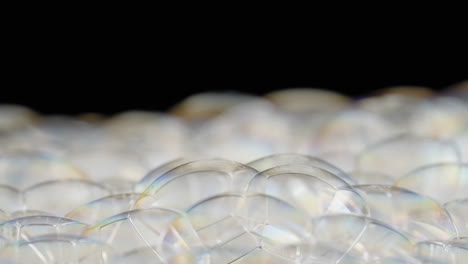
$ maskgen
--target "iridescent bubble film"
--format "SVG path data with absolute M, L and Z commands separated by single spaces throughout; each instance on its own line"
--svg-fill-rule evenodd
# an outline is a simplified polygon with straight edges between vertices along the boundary
M 125 264 L 129 263 L 194 264 L 358 264 L 362 263 L 383 264 L 468 264 L 468 100 L 465 83 L 438 94 L 425 87 L 393 87 L 367 97 L 355 99 L 334 92 L 317 89 L 288 89 L 269 93 L 262 97 L 245 94 L 209 92 L 190 96 L 165 113 L 133 110 L 109 116 L 94 113 L 77 116 L 47 116 L 18 105 L 0 105 L 0 264 Z

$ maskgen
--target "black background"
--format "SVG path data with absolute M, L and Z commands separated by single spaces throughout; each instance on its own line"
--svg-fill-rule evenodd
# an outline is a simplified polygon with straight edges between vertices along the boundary
M 275 90 L 299 87 L 309 87 L 333 90 L 357 98 L 362 97 L 384 88 L 400 85 L 426 86 L 438 91 L 442 90 L 448 86 L 467 79 L 462 73 L 454 71 L 447 73 L 437 69 L 422 71 L 385 70 L 381 71 L 338 69 L 327 69 L 311 67 L 298 67 L 285 69 L 281 67 L 258 70 L 251 68 L 244 70 L 235 71 L 231 69 L 199 68 L 195 65 L 190 65 L 189 69 L 159 70 L 155 69 L 151 71 L 142 67 L 137 68 L 127 67 L 110 67 L 103 70 L 91 67 L 94 70 L 85 70 L 72 67 L 67 70 L 55 69 L 50 71 L 24 72 L 14 77 L 15 82 L 11 84 L 9 90 L 4 91 L 2 103 L 11 103 L 24 105 L 46 114 L 77 114 L 85 112 L 95 112 L 107 114 L 111 114 L 130 109 L 165 111 L 191 94 L 208 91 L 231 92 L 240 92 L 261 95 Z
M 76 114 L 86 112 L 114 113 L 130 109 L 140 109 L 164 111 L 191 94 L 206 91 L 237 91 L 260 95 L 274 90 L 298 87 L 310 87 L 334 90 L 355 97 L 360 97 L 386 87 L 398 85 L 426 86 L 439 90 L 449 85 L 468 79 L 465 16 L 450 12 L 448 18 L 441 17 L 441 12 L 423 12 L 420 5 L 415 13 L 404 7 L 385 15 L 380 9 L 369 12 L 363 9 L 370 18 L 345 9 L 341 13 L 334 3 L 331 15 L 321 9 L 305 9 L 306 14 L 293 14 L 292 20 L 280 13 L 271 13 L 271 18 L 262 18 L 254 12 L 259 21 L 249 21 L 238 13 L 227 17 L 225 13 L 208 12 L 215 17 L 207 16 L 189 9 L 187 14 L 177 7 L 175 16 L 162 16 L 169 11 L 140 8 L 136 11 L 113 12 L 114 5 L 101 9 L 85 6 L 83 12 L 77 7 L 57 12 L 51 9 L 47 13 L 22 7 L 7 20 L 0 34 L 2 38 L 0 103 L 22 104 L 46 114 Z
M 294 45 L 269 45 L 262 42 L 258 44 L 243 41 L 237 42 L 228 39 L 229 44 L 213 42 L 209 38 L 199 44 L 198 38 L 179 38 L 169 42 L 157 43 L 136 37 L 130 41 L 101 35 L 96 31 L 91 37 L 88 33 L 83 38 L 48 35 L 32 35 L 11 44 L 11 50 L 7 50 L 8 60 L 4 61 L 3 82 L 0 98 L 0 103 L 9 103 L 25 105 L 44 114 L 77 114 L 87 112 L 111 114 L 131 109 L 165 111 L 191 94 L 208 91 L 239 92 L 261 95 L 278 89 L 311 87 L 333 90 L 357 98 L 387 87 L 401 85 L 424 86 L 439 90 L 468 78 L 468 67 L 458 51 L 451 53 L 445 48 L 442 53 L 415 42 L 397 40 L 384 46 L 343 43 L 315 43 L 307 42 L 298 45 L 291 39 L 284 39 Z

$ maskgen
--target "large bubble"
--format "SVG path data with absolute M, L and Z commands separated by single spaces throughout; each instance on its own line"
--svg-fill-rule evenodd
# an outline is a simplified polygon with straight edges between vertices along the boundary
M 411 191 L 393 186 L 383 185 L 360 185 L 353 188 L 362 194 L 370 211 L 370 216 L 383 222 L 404 233 L 410 238 L 415 241 L 419 241 L 440 239 L 444 240 L 449 239 L 457 235 L 456 229 L 450 217 L 441 205 L 427 197 Z
M 199 239 L 196 236 L 191 226 L 182 214 L 173 210 L 161 208 L 151 208 L 149 209 L 127 211 L 105 219 L 97 224 L 87 229 L 84 233 L 85 237 L 112 245 L 112 249 L 121 254 L 129 254 L 142 248 L 146 248 L 152 251 L 154 256 L 153 259 L 157 263 L 164 263 L 180 254 L 184 254 L 190 251 L 191 247 L 197 247 Z
M 308 234 L 306 230 L 308 216 L 286 202 L 270 196 L 261 194 L 254 194 L 245 196 L 233 193 L 227 193 L 208 198 L 196 204 L 191 208 L 187 210 L 187 216 L 189 220 L 201 241 L 204 248 L 203 254 L 213 263 L 294 263 L 303 258 Z
M 395 185 L 408 189 L 430 197 L 442 204 L 454 200 L 468 198 L 468 164 L 450 163 L 443 163 L 441 164 L 429 165 L 414 170 L 396 181 Z
M 445 208 L 451 217 L 452 220 L 458 232 L 460 237 L 468 237 L 468 199 L 463 199 L 465 200 L 456 200 L 445 204 Z
M 62 180 L 58 181 L 49 181 L 37 184 L 27 189 L 21 194 L 26 208 L 30 210 L 38 210 L 45 211 L 57 216 L 63 216 L 72 208 L 78 207 L 83 204 L 101 197 L 109 195 L 110 191 L 101 185 L 93 182 L 82 180 Z
M 35 215 L 37 216 L 34 216 L 21 217 L 9 220 L 0 224 L 0 235 L 2 236 L 12 243 L 24 240 L 28 241 L 36 237 L 55 235 L 79 235 L 86 229 L 87 225 L 70 219 L 52 216 Z
M 168 207 L 180 210 L 184 210 L 193 204 L 208 197 L 225 192 L 241 192 L 245 190 L 250 180 L 257 172 L 255 169 L 239 163 L 225 160 L 212 159 L 190 162 L 177 167 L 163 174 L 155 180 L 147 188 L 138 201 L 136 207 L 139 208 L 145 208 L 153 206 L 159 206 Z
M 47 154 L 36 152 L 15 152 L 6 154 L 0 155 L 0 184 L 3 184 L 22 189 L 47 181 L 66 179 L 87 179 L 88 177 L 83 173 L 64 159 Z
M 357 163 L 357 169 L 370 172 L 382 172 L 396 179 L 408 173 L 412 170 L 422 166 L 438 163 L 457 163 L 460 159 L 459 153 L 456 145 L 448 142 L 410 135 L 401 135 L 370 146 L 360 154 Z
M 264 171 L 256 175 L 251 181 L 247 190 L 250 193 L 264 193 L 284 200 L 307 213 L 312 217 L 332 213 L 351 213 L 367 215 L 367 207 L 362 197 L 357 193 L 343 180 L 337 176 L 325 170 L 315 167 L 304 165 L 292 165 L 294 164 L 275 167 Z
M 43 236 L 28 240 L 23 240 L 17 243 L 8 244 L 2 251 L 0 248 L 0 263 L 6 263 L 2 260 L 14 261 L 11 263 L 16 263 L 20 264 L 25 263 L 43 263 L 47 264 L 52 263 L 71 263 L 84 264 L 105 263 L 106 255 L 111 255 L 112 250 L 107 245 L 78 236 L 72 236 L 61 235 L 57 236 Z
M 301 263 L 410 263 L 410 257 L 412 249 L 412 243 L 406 236 L 382 222 L 367 217 L 345 214 L 338 214 L 319 217 L 311 221 L 311 237 L 308 257 Z
M 285 165 L 305 165 L 319 168 L 327 171 L 341 178 L 349 183 L 353 183 L 350 177 L 343 171 L 339 168 L 322 159 L 305 155 L 289 153 L 285 153 L 283 154 L 279 154 L 267 156 L 250 162 L 247 165 L 255 169 L 260 172 L 275 167 Z
M 90 225 L 94 225 L 102 221 L 107 218 L 125 211 L 132 209 L 135 203 L 140 196 L 140 194 L 132 193 L 128 193 L 126 194 L 119 194 L 107 196 L 90 202 L 80 206 L 72 210 L 65 215 L 65 217 L 79 221 Z

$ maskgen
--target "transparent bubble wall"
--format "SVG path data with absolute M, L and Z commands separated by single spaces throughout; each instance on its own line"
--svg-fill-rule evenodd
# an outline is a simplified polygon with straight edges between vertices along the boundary
M 22 106 L 0 105 L 0 263 L 79 264 L 153 263 L 240 264 L 363 263 L 468 264 L 468 82 L 436 94 L 422 87 L 397 87 L 357 100 L 329 91 L 313 89 L 291 89 L 274 92 L 261 97 L 239 94 L 207 93 L 191 96 L 166 113 L 130 111 L 107 117 L 89 114 L 75 117 L 42 115 Z

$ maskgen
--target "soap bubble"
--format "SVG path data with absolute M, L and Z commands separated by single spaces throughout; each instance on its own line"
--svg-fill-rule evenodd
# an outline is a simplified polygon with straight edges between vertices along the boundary
M 107 189 L 113 194 L 119 194 L 132 193 L 135 189 L 137 182 L 128 180 L 116 178 L 114 179 L 110 179 L 98 182 L 98 183 L 102 185 Z
M 346 182 L 351 183 L 352 181 L 349 176 L 343 171 L 339 168 L 325 161 L 318 158 L 305 155 L 289 153 L 283 154 L 277 154 L 264 157 L 253 161 L 247 164 L 249 166 L 255 169 L 260 172 L 274 167 L 285 165 L 305 165 L 319 168 L 327 171 L 341 178 Z
M 168 114 L 139 111 L 127 111 L 114 116 L 103 123 L 103 128 L 108 136 L 116 140 L 126 148 L 130 152 L 137 153 L 146 171 L 172 159 L 185 155 L 187 151 L 185 143 L 188 131 L 186 124 L 177 118 Z M 144 175 L 141 175 L 135 180 L 139 180 Z
M 100 142 L 106 136 L 102 130 L 97 125 L 81 120 L 74 118 L 61 115 L 48 116 L 39 124 L 35 127 L 35 131 L 43 136 L 48 142 L 57 144 L 63 147 L 67 150 L 71 149 L 88 147 Z
M 0 184 L 12 185 L 13 187 L 23 189 L 45 181 L 65 179 L 85 179 L 88 177 L 63 159 L 46 154 L 37 152 L 19 152 L 15 153 L 12 153 L 0 155 Z
M 53 140 L 50 136 L 35 127 L 30 127 L 3 134 L 0 133 L 0 151 L 1 155 L 11 155 L 11 153 L 31 153 L 38 152 L 50 155 L 54 157 L 59 157 L 63 156 L 64 152 L 64 147 L 57 142 Z
M 371 112 L 380 116 L 391 123 L 402 132 L 406 130 L 409 125 L 409 117 L 413 114 L 414 110 L 425 98 L 411 96 L 402 94 L 385 94 L 378 96 L 374 96 L 362 99 L 358 103 L 358 108 Z
M 408 135 L 402 135 L 389 139 L 369 147 L 360 154 L 357 164 L 357 170 L 361 170 L 371 172 L 383 172 L 395 179 L 399 178 L 412 170 L 422 166 L 438 163 L 442 163 L 459 162 L 460 157 L 457 149 L 455 145 L 450 143 L 436 140 Z
M 453 97 L 462 99 L 467 102 L 468 98 L 468 80 L 465 80 L 458 83 L 452 85 L 447 88 L 446 94 Z
M 105 180 L 118 177 L 129 180 L 138 180 L 145 174 L 148 169 L 142 157 L 143 148 L 137 151 L 136 142 L 128 142 L 104 129 L 102 125 L 98 125 L 63 117 L 55 117 L 53 118 L 48 118 L 46 123 L 42 124 L 38 129 L 47 135 L 49 140 L 60 146 L 62 150 L 61 155 L 71 164 L 94 180 Z
M 84 235 L 88 237 L 110 245 L 115 251 L 124 254 L 128 254 L 136 250 L 143 248 L 147 248 L 151 249 L 154 255 L 154 261 L 160 261 L 161 263 L 177 255 L 190 251 L 190 247 L 196 247 L 198 241 L 192 228 L 185 218 L 178 212 L 173 210 L 161 208 L 151 208 L 142 210 L 135 210 L 124 212 L 106 219 L 96 225 L 91 227 L 84 232 Z
M 412 243 L 407 237 L 396 230 L 377 220 L 360 216 L 345 214 L 340 214 L 336 215 L 329 215 L 316 218 L 311 221 L 311 237 L 309 251 L 309 257 L 305 259 L 302 263 L 410 263 L 409 257 L 412 251 Z
M 445 163 L 441 164 L 437 164 L 425 166 L 414 170 L 396 181 L 395 185 L 401 187 L 406 188 L 432 198 L 442 204 L 446 203 L 446 202 L 459 199 L 468 198 L 468 164 L 450 163 Z
M 288 123 L 289 129 L 287 152 L 292 153 L 297 153 L 306 154 L 310 155 L 315 156 L 319 155 L 319 150 L 313 146 L 313 140 L 318 131 L 324 123 L 334 116 L 334 112 L 315 112 L 311 113 L 295 114 L 290 114 L 285 116 L 286 120 L 284 121 Z
M 32 216 L 54 216 L 53 214 L 46 212 L 38 210 L 32 210 L 25 209 L 21 210 L 15 211 L 10 214 L 12 219 L 27 217 Z
M 264 193 L 281 199 L 302 210 L 312 217 L 330 213 L 352 213 L 366 215 L 367 211 L 366 205 L 361 196 L 352 189 L 344 180 L 325 170 L 315 167 L 303 165 L 284 165 L 269 169 L 258 174 L 251 181 L 248 188 L 248 192 L 255 193 Z
M 247 162 L 264 156 L 287 151 L 290 145 L 289 139 L 290 127 L 285 116 L 270 104 L 261 100 L 260 102 L 253 102 L 232 108 L 223 115 L 206 122 L 194 131 L 194 136 L 189 140 L 192 147 L 192 152 L 202 156 L 217 157 L 243 162 Z M 215 147 L 206 147 L 208 146 L 217 146 Z
M 302 256 L 302 248 L 305 244 L 308 235 L 304 228 L 307 223 L 308 217 L 299 210 L 285 202 L 273 197 L 262 194 L 253 194 L 245 196 L 233 193 L 226 193 L 218 196 L 211 197 L 198 203 L 191 208 L 187 210 L 187 216 L 205 248 L 205 252 L 209 257 L 211 263 L 233 263 L 237 261 L 244 263 L 289 263 L 299 260 Z
M 230 108 L 252 101 L 259 100 L 257 97 L 249 95 L 234 93 L 198 93 L 187 98 L 172 108 L 171 112 L 178 116 L 182 117 L 189 120 L 200 120 L 212 118 L 223 113 Z
M 21 201 L 20 192 L 15 188 L 10 186 L 4 185 L 0 185 L 0 209 L 5 211 L 8 212 L 12 212 L 20 209 L 23 207 Z
M 144 192 L 149 185 L 155 180 L 162 175 L 171 170 L 184 164 L 194 161 L 194 160 L 186 158 L 180 158 L 173 160 L 163 164 L 152 170 L 141 179 L 135 186 L 135 191 L 139 193 L 140 193 Z
M 294 113 L 307 113 L 313 112 L 334 111 L 346 108 L 350 103 L 350 98 L 332 91 L 316 89 L 303 89 L 298 88 L 294 89 L 287 89 L 273 92 L 266 95 L 266 98 L 270 100 L 284 111 Z
M 137 181 L 142 177 L 143 177 L 149 168 L 145 165 L 137 151 L 126 149 L 117 145 L 112 144 L 106 147 L 98 146 L 94 146 L 84 150 L 80 150 L 68 153 L 69 160 L 77 167 L 88 175 L 92 179 L 98 181 L 106 181 L 114 179 L 120 179 L 130 181 Z
M 2 104 L 0 107 L 0 133 L 11 131 L 23 128 L 29 126 L 33 125 L 37 120 L 39 116 L 31 110 L 25 107 L 17 105 L 10 105 Z
M 23 240 L 30 240 L 33 238 L 48 235 L 79 235 L 84 231 L 87 226 L 84 224 L 70 219 L 52 216 L 44 216 L 40 215 L 38 216 L 31 216 L 12 219 L 9 220 L 0 224 L 0 234 L 11 242 L 17 242 Z
M 468 237 L 468 199 L 463 199 L 465 200 L 458 200 L 452 201 L 444 205 L 445 208 L 448 212 L 453 222 L 456 227 L 460 237 Z
M 129 193 L 125 194 L 119 194 L 108 196 L 92 201 L 77 208 L 71 211 L 64 216 L 90 225 L 94 225 L 111 216 L 116 215 L 122 212 L 129 211 L 133 206 L 137 200 L 140 196 L 140 194 L 133 193 Z
M 319 157 L 324 160 L 338 167 L 342 170 L 349 174 L 349 172 L 356 170 L 355 165 L 356 160 L 358 155 L 354 153 L 345 151 L 340 151 L 338 152 L 324 152 L 319 154 Z
M 422 86 L 406 85 L 401 85 L 397 86 L 387 87 L 379 91 L 379 94 L 390 95 L 399 95 L 408 97 L 413 98 L 419 98 L 424 99 L 428 98 L 434 94 L 431 88 L 426 87 Z
M 468 124 L 468 105 L 463 101 L 457 98 L 445 97 L 440 97 L 431 100 L 421 102 L 413 112 L 409 121 L 410 126 L 410 130 L 413 134 L 442 139 L 449 139 L 460 134 Z
M 386 138 L 396 135 L 397 131 L 389 122 L 377 115 L 361 110 L 352 110 L 348 109 L 332 117 L 327 121 L 322 124 L 314 138 L 313 146 L 319 153 L 334 152 L 343 152 L 358 153 L 363 150 L 366 146 L 376 143 Z
M 136 208 L 146 208 L 154 206 L 161 206 L 180 210 L 184 210 L 196 202 L 214 195 L 225 192 L 240 192 L 244 191 L 249 181 L 257 172 L 255 169 L 239 163 L 225 160 L 211 159 L 213 160 L 204 160 L 196 161 L 184 164 L 169 171 L 157 178 L 145 191 L 137 203 Z
M 353 187 L 362 194 L 370 211 L 370 216 L 383 222 L 395 229 L 404 233 L 413 240 L 418 241 L 440 239 L 445 240 L 456 236 L 456 230 L 452 222 L 450 217 L 443 208 L 436 202 L 429 198 L 408 190 L 392 186 L 384 185 L 362 185 Z
M 462 263 L 468 259 L 468 243 L 458 242 L 460 241 L 451 240 L 453 241 L 426 241 L 418 243 L 415 248 L 415 254 L 419 260 L 420 260 L 424 263 L 445 264 L 453 264 Z
M 212 263 L 229 263 L 248 253 L 257 247 L 257 241 L 254 235 L 247 232 L 247 226 L 243 223 L 243 219 L 239 217 L 238 211 L 242 209 L 245 200 L 241 195 L 231 194 L 225 194 L 208 198 L 196 204 L 187 210 L 187 217 L 201 241 L 204 251 L 200 251 L 200 254 L 209 254 L 209 258 Z
M 28 210 L 40 210 L 48 212 L 57 216 L 63 216 L 72 208 L 74 208 L 86 203 L 104 196 L 110 195 L 110 191 L 103 186 L 93 182 L 84 180 L 60 180 L 56 181 L 48 181 L 40 183 L 24 190 L 22 194 L 25 206 Z
M 87 264 L 104 263 L 105 257 L 112 254 L 112 252 L 106 245 L 77 236 L 69 236 L 62 235 L 58 236 L 47 236 L 39 237 L 29 240 L 25 240 L 7 245 L 4 249 L 0 251 L 0 262 L 4 263 L 2 258 L 14 261 L 13 263 L 68 263 Z

